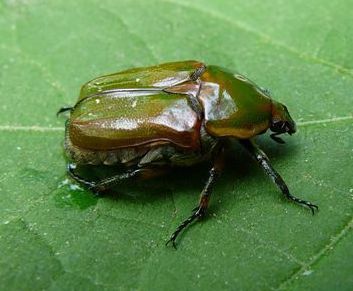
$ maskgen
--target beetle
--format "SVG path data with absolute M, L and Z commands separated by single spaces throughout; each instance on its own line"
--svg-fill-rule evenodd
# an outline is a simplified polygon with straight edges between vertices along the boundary
M 291 135 L 296 132 L 296 126 L 288 111 L 286 106 L 272 99 L 268 91 L 263 89 L 242 75 L 214 65 L 207 66 L 200 61 L 172 62 L 149 67 L 135 68 L 93 79 L 82 86 L 78 100 L 74 106 L 61 108 L 58 113 L 70 110 L 70 116 L 66 123 L 64 148 L 70 161 L 67 168 L 69 176 L 93 191 L 100 193 L 128 179 L 151 177 L 164 171 L 166 167 L 171 168 L 177 166 L 190 166 L 207 160 L 212 161 L 208 179 L 201 193 L 198 205 L 189 217 L 182 222 L 168 240 L 175 247 L 177 238 L 181 231 L 194 221 L 205 216 L 214 184 L 222 171 L 225 142 L 230 139 L 236 139 L 257 162 L 277 186 L 285 197 L 296 203 L 310 208 L 313 214 L 318 210 L 318 206 L 308 201 L 303 200 L 292 195 L 283 179 L 273 167 L 265 153 L 254 143 L 254 137 L 264 133 L 268 130 L 272 131 L 271 137 L 275 142 L 285 143 L 278 135 L 287 133 Z M 123 171 L 98 181 L 92 181 L 77 174 L 76 168 L 85 165 L 106 165 L 123 167 Z

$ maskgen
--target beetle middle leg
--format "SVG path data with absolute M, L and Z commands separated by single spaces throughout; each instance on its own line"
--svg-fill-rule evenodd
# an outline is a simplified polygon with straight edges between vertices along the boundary
M 278 187 L 286 198 L 295 202 L 301 205 L 309 207 L 313 215 L 315 212 L 315 210 L 318 210 L 318 206 L 308 201 L 303 200 L 292 195 L 289 190 L 286 184 L 278 172 L 274 169 L 270 163 L 268 158 L 264 152 L 250 140 L 240 140 L 240 142 L 255 160 L 258 162 L 265 172 Z
M 208 206 L 211 193 L 212 193 L 213 187 L 223 168 L 224 164 L 223 147 L 218 156 L 215 160 L 213 166 L 209 172 L 209 177 L 200 196 L 199 205 L 195 208 L 193 210 L 192 214 L 180 224 L 174 232 L 170 237 L 166 244 L 172 243 L 173 247 L 176 248 L 176 240 L 179 234 L 196 219 L 200 219 L 204 217 L 206 213 Z

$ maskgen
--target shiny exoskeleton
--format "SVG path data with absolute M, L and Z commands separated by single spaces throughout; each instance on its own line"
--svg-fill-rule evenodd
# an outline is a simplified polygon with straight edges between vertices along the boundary
M 174 246 L 178 234 L 197 218 L 201 218 L 205 215 L 214 183 L 222 169 L 223 161 L 224 141 L 230 138 L 237 139 L 241 144 L 259 164 L 287 198 L 299 204 L 309 207 L 313 213 L 317 206 L 292 195 L 280 175 L 274 170 L 266 156 L 253 141 L 254 137 L 265 132 L 269 129 L 273 132 L 271 136 L 276 142 L 284 143 L 278 135 L 285 133 L 292 134 L 296 131 L 295 124 L 284 105 L 271 99 L 267 91 L 261 88 L 240 74 L 236 74 L 217 66 L 208 66 L 196 60 L 163 64 L 151 67 L 132 69 L 97 78 L 83 85 L 77 103 L 72 107 L 62 108 L 59 112 L 70 111 L 70 116 L 66 124 L 65 147 L 69 159 L 68 172 L 72 178 L 98 193 L 110 188 L 130 178 L 151 177 L 167 167 L 180 166 L 189 166 L 207 160 L 213 162 L 206 185 L 201 193 L 199 204 L 188 218 L 178 227 L 169 240 Z M 106 165 L 124 167 L 123 172 L 99 181 L 90 181 L 78 175 L 74 169 L 83 165 Z

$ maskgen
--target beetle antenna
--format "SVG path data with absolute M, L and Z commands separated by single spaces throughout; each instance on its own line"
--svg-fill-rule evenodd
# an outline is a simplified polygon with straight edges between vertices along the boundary
M 70 111 L 74 108 L 72 106 L 68 106 L 66 107 L 61 107 L 56 114 L 57 118 L 61 113 L 68 111 Z

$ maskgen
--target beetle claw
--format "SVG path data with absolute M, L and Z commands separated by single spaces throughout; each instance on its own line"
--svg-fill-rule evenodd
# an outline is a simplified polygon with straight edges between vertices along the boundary
M 318 206 L 309 202 L 305 205 L 307 205 L 309 207 L 312 213 L 312 215 L 314 215 L 316 210 L 317 212 L 319 210 Z
M 171 243 L 172 243 L 173 248 L 176 250 L 177 250 L 177 245 L 176 247 L 175 239 L 172 238 L 168 240 L 165 245 L 168 246 L 170 242 Z
M 319 210 L 319 207 L 316 205 L 308 201 L 303 200 L 296 198 L 298 199 L 291 199 L 293 200 L 299 204 L 303 206 L 305 206 L 309 208 L 311 211 L 313 216 L 316 213 L 314 212 Z

